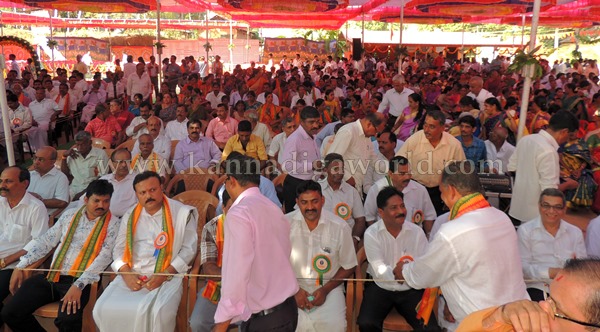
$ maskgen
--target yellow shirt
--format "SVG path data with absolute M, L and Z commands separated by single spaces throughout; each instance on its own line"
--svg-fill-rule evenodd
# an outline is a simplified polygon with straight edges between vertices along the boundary
M 451 161 L 460 161 L 465 160 L 465 155 L 461 143 L 447 132 L 443 132 L 441 140 L 435 148 L 431 144 L 424 134 L 422 129 L 408 138 L 396 155 L 408 158 L 412 173 L 412 178 L 427 187 L 436 187 L 440 185 L 442 171 L 447 163 Z
M 239 135 L 237 134 L 229 139 L 226 144 L 222 154 L 222 160 L 225 160 L 230 153 L 234 151 L 240 152 L 242 154 L 253 158 L 262 161 L 266 161 L 268 158 L 264 144 L 264 142 L 258 136 L 251 134 L 249 141 L 246 146 L 246 149 L 244 149 L 239 139 Z

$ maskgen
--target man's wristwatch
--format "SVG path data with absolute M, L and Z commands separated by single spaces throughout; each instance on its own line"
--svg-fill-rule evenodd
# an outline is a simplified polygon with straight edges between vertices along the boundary
M 79 281 L 77 281 L 72 284 L 79 289 L 80 291 L 84 291 L 82 290 L 84 289 L 86 285 Z

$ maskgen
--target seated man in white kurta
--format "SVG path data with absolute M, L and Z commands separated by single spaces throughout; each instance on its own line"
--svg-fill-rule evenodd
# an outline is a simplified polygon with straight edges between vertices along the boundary
M 162 193 L 160 179 L 156 172 L 146 171 L 136 176 L 133 184 L 139 203 L 123 216 L 119 232 L 113 252 L 112 270 L 124 273 L 118 276 L 107 288 L 97 302 L 93 312 L 94 320 L 100 331 L 125 331 L 136 332 L 147 331 L 166 332 L 174 330 L 176 313 L 182 294 L 182 277 L 173 278 L 173 274 L 186 273 L 195 255 L 197 246 L 197 213 L 196 209 L 165 197 Z
M 291 224 L 290 238 L 292 246 L 290 260 L 300 286 L 299 292 L 295 295 L 298 310 L 298 325 L 296 331 L 307 332 L 327 331 L 332 332 L 337 331 L 341 332 L 346 330 L 346 308 L 342 280 L 350 276 L 357 262 L 350 228 L 345 221 L 332 213 L 323 209 L 325 199 L 322 194 L 321 187 L 317 182 L 310 180 L 299 185 L 297 189 L 297 197 L 296 201 L 299 209 L 286 215 Z

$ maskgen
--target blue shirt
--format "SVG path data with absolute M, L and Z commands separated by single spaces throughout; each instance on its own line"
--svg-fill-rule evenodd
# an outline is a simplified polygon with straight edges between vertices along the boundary
M 479 171 L 482 172 L 484 171 L 481 168 L 484 164 L 487 157 L 487 152 L 484 141 L 478 138 L 473 136 L 473 140 L 470 146 L 466 146 L 463 141 L 462 136 L 455 136 L 461 143 L 466 159 L 471 161 L 480 168 Z

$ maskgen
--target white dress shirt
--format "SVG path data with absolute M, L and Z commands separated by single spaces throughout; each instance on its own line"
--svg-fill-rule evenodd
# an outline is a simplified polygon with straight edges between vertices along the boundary
M 205 99 L 210 102 L 211 106 L 212 109 L 216 109 L 218 105 L 218 104 L 222 103 L 222 97 L 226 94 L 220 91 L 219 91 L 217 95 L 215 95 L 214 91 L 210 91 L 209 94 L 208 92 Z
M 265 150 L 268 151 L 271 143 L 272 138 L 271 137 L 271 133 L 269 129 L 265 124 L 261 122 L 257 122 L 257 123 L 254 129 L 253 128 L 252 134 L 253 134 L 259 137 L 263 142 L 265 146 Z
M 69 188 L 69 181 L 65 174 L 58 169 L 54 167 L 48 172 L 41 177 L 39 172 L 34 170 L 30 172 L 31 181 L 27 191 L 40 195 L 44 199 L 58 199 L 67 203 L 70 201 Z M 49 209 L 47 213 L 51 214 L 57 209 Z
M 111 197 L 110 210 L 113 215 L 120 218 L 133 206 L 138 203 L 137 197 L 133 188 L 133 181 L 137 173 L 131 173 L 127 175 L 121 180 L 119 181 L 115 179 L 114 172 L 101 177 L 100 179 L 109 181 L 113 186 L 114 191 Z M 80 196 L 80 206 L 84 205 L 84 199 L 85 195 Z
M 467 96 L 471 97 L 476 100 L 477 100 L 478 104 L 479 104 L 480 110 L 484 110 L 484 104 L 486 99 L 495 97 L 492 93 L 482 88 L 478 95 L 477 96 L 472 92 L 468 92 Z
M 25 247 L 30 240 L 40 237 L 48 228 L 48 213 L 43 203 L 29 193 L 25 193 L 20 202 L 11 209 L 5 197 L 0 197 L 0 257 L 5 257 L 14 254 Z M 6 268 L 14 268 L 18 261 L 7 266 Z
M 78 193 L 86 189 L 89 183 L 108 172 L 108 157 L 105 151 L 98 148 L 92 147 L 91 150 L 85 158 L 78 154 L 76 158 L 68 157 L 67 162 L 70 172 L 73 177 L 70 187 L 70 191 L 71 197 L 75 196 Z
M 559 165 L 558 144 L 554 138 L 543 129 L 538 133 L 525 136 L 518 143 L 515 151 L 510 158 L 508 166 L 508 172 L 516 171 L 516 174 L 509 213 L 513 217 L 523 222 L 533 219 L 539 215 L 538 202 L 541 192 L 547 188 L 558 188 L 560 168 Z
M 41 125 L 46 124 L 46 125 L 50 123 L 52 115 L 59 109 L 57 104 L 51 99 L 46 98 L 39 102 L 36 100 L 34 100 L 29 104 L 29 108 L 31 112 L 33 119 Z
M 182 140 L 188 137 L 187 124 L 189 120 L 186 117 L 181 123 L 176 119 L 167 123 L 165 130 L 165 136 L 172 140 Z
M 520 226 L 517 231 L 519 239 L 519 248 L 523 270 L 524 278 L 539 280 L 538 282 L 527 281 L 527 287 L 544 290 L 544 283 L 550 283 L 549 268 L 562 268 L 567 260 L 573 258 L 586 258 L 587 254 L 582 231 L 577 227 L 561 219 L 559 228 L 555 236 L 551 235 L 545 228 L 540 217 L 536 218 Z
M 127 136 L 131 137 L 136 140 L 138 139 L 140 135 L 149 133 L 149 132 L 146 126 L 140 129 L 136 132 L 134 134 L 134 128 L 138 125 L 142 123 L 146 123 L 148 121 L 141 116 L 138 116 L 133 119 L 132 120 L 129 126 L 125 129 L 126 133 Z M 161 134 L 163 131 L 163 127 L 161 124 L 160 128 Z M 161 123 L 162 125 L 162 121 L 161 119 Z
M 587 227 L 586 232 L 586 247 L 588 255 L 591 256 L 600 257 L 600 217 L 596 217 L 590 221 Z
M 487 160 L 491 171 L 492 168 L 497 170 L 499 174 L 505 174 L 508 170 L 508 166 L 510 158 L 514 152 L 516 148 L 512 145 L 506 141 L 504 143 L 499 150 L 497 150 L 495 144 L 488 140 L 487 139 L 484 143 L 486 147 L 487 155 Z
M 394 116 L 399 117 L 404 109 L 408 107 L 408 96 L 414 92 L 414 91 L 405 87 L 401 93 L 399 93 L 394 89 L 389 90 L 383 95 L 383 99 L 378 108 L 378 112 L 382 113 L 385 109 L 389 107 L 389 114 Z
M 326 178 L 319 181 L 325 201 L 323 209 L 328 211 L 341 218 L 347 222 L 351 229 L 354 227 L 356 218 L 365 217 L 364 208 L 362 202 L 361 197 L 356 189 L 343 180 L 338 190 L 333 190 Z
M 127 79 L 127 95 L 132 97 L 138 93 L 142 94 L 144 100 L 148 99 L 152 90 L 152 84 L 150 78 L 146 72 L 145 72 L 140 76 L 136 73 L 131 74 Z
M 268 156 L 273 157 L 277 154 L 277 160 L 279 164 L 283 164 L 283 149 L 287 138 L 286 134 L 283 132 L 278 134 L 277 134 L 272 140 L 268 150 Z
M 400 259 L 410 261 L 420 256 L 425 252 L 427 245 L 427 238 L 421 228 L 409 222 L 404 223 L 401 231 L 397 237 L 393 237 L 388 231 L 382 219 L 381 219 L 367 229 L 364 235 L 364 247 L 368 262 L 367 272 L 374 278 L 376 284 L 381 288 L 391 291 L 405 291 L 412 288 L 406 283 L 390 282 L 396 280 L 393 271 Z
M 153 152 L 155 152 L 165 160 L 169 162 L 171 153 L 171 140 L 161 133 L 154 140 L 154 145 Z M 139 140 L 136 140 L 133 147 L 131 152 L 133 157 L 134 156 L 141 152 L 140 151 L 139 146 Z

